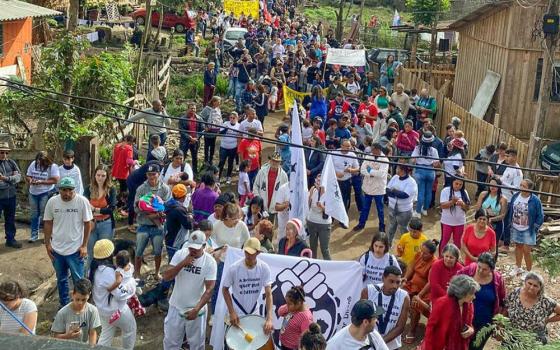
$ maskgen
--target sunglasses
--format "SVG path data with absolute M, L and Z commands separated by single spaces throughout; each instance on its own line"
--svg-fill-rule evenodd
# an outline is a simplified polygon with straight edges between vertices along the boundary
M 5 155 L 9 154 L 9 151 L 0 151 L 0 154 L 7 154 Z

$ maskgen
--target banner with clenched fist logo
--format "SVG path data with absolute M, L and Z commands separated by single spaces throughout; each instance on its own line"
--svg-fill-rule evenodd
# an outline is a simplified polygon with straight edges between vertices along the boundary
M 286 303 L 284 297 L 287 291 L 293 286 L 302 285 L 306 294 L 306 302 L 313 314 L 315 322 L 319 324 L 325 337 L 329 339 L 339 330 L 350 323 L 350 311 L 355 302 L 359 300 L 362 284 L 362 269 L 358 262 L 352 261 L 328 261 L 272 254 L 260 254 L 258 258 L 269 265 L 273 282 L 272 289 L 273 300 L 274 339 L 277 345 L 282 318 L 278 316 L 278 308 Z M 227 309 L 220 290 L 213 322 L 213 326 L 210 343 L 215 350 L 222 350 L 224 346 L 225 328 L 224 321 L 227 314 Z M 243 251 L 239 249 L 228 247 L 224 268 L 223 276 L 225 276 L 228 269 L 233 263 L 245 257 Z M 264 288 L 255 313 L 265 317 L 264 304 Z

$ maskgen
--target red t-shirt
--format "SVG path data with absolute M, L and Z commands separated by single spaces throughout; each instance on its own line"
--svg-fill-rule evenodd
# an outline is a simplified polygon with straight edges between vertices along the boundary
M 314 134 L 316 136 L 322 141 L 323 145 L 326 143 L 326 138 L 325 131 L 321 129 L 319 129 L 315 131 Z
M 472 255 L 477 256 L 485 252 L 489 252 L 493 254 L 496 246 L 496 235 L 493 229 L 487 226 L 485 235 L 481 238 L 476 237 L 475 230 L 475 224 L 471 224 L 465 228 L 462 238 L 462 243 L 468 250 Z M 465 266 L 473 262 L 469 257 L 465 257 Z
M 268 174 L 268 189 L 267 187 L 268 193 L 267 192 L 268 197 L 268 201 L 269 205 L 270 205 L 272 197 L 274 190 L 275 184 L 278 174 L 278 169 L 276 169 L 270 168 Z
M 313 323 L 313 314 L 309 309 L 291 314 L 288 313 L 287 305 L 282 305 L 279 309 L 279 315 L 287 320 L 281 329 L 280 338 L 282 345 L 291 349 L 297 349 L 299 346 L 301 335 L 308 329 L 310 324 Z
M 130 170 L 130 166 L 133 161 L 133 149 L 131 145 L 122 142 L 115 145 L 113 152 L 113 159 L 112 176 L 116 179 L 123 180 L 127 179 Z
M 239 144 L 238 148 L 238 152 L 241 156 L 241 160 L 249 160 L 249 171 L 259 170 L 260 166 L 260 154 L 262 147 L 262 143 L 258 140 L 242 139 Z

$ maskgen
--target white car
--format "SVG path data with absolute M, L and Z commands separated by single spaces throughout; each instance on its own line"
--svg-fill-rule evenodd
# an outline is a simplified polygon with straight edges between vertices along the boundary
M 244 36 L 247 32 L 247 29 L 240 27 L 232 27 L 227 29 L 224 33 L 223 46 L 226 51 L 237 44 L 238 39 L 243 39 L 243 43 L 245 44 Z

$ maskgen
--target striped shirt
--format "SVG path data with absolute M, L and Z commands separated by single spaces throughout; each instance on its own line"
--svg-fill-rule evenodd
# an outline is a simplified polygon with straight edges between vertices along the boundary
M 294 350 L 299 348 L 300 339 L 302 334 L 308 329 L 310 324 L 313 323 L 313 317 L 312 313 L 308 308 L 303 311 L 294 313 L 289 313 L 288 310 L 287 305 L 282 305 L 279 309 L 279 315 L 284 317 L 280 334 L 280 341 L 283 346 Z
M 11 334 L 19 333 L 21 327 L 19 323 L 10 315 L 3 309 L 0 309 L 0 332 L 3 333 L 13 333 Z M 20 306 L 15 310 L 11 310 L 16 316 L 19 320 L 23 321 L 26 314 L 33 312 L 37 312 L 37 308 L 34 302 L 28 299 L 24 298 L 21 302 Z M 35 333 L 35 328 L 31 330 Z

